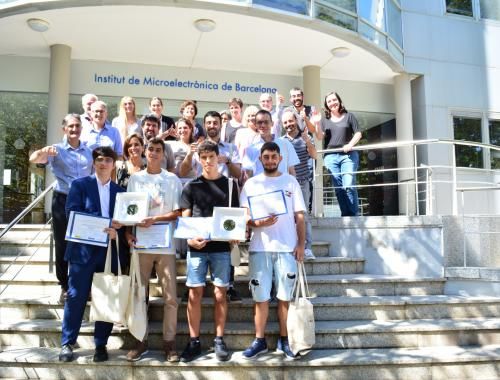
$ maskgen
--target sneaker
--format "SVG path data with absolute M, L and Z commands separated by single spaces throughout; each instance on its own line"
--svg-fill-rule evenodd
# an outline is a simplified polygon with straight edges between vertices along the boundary
M 66 344 L 61 347 L 61 350 L 59 354 L 59 361 L 64 362 L 69 362 L 73 361 L 74 357 L 73 353 L 73 349 L 71 345 L 67 344 Z
M 242 303 L 242 298 L 238 292 L 233 288 L 235 287 L 229 287 L 227 291 L 227 298 L 228 302 L 233 303 Z
M 279 337 L 277 344 L 277 348 L 276 351 L 284 354 L 286 360 L 295 360 L 300 359 L 300 355 L 298 352 L 295 356 L 290 348 L 288 338 L 283 338 Z
M 138 342 L 135 348 L 129 351 L 126 356 L 126 360 L 130 362 L 132 362 L 140 360 L 148 351 L 148 343 L 149 342 L 146 341 L 142 342 Z
M 199 340 L 196 341 L 190 340 L 182 353 L 180 358 L 180 362 L 190 362 L 196 358 L 201 355 L 201 344 Z
M 167 362 L 178 362 L 180 359 L 175 347 L 176 347 L 175 341 L 163 341 L 163 346 Z
M 223 339 L 224 338 L 215 338 L 214 341 L 214 347 L 215 355 L 218 361 L 225 361 L 229 360 L 230 356 L 230 353 Z
M 267 343 L 265 339 L 259 339 L 257 338 L 252 342 L 251 346 L 246 349 L 243 353 L 243 357 L 247 359 L 252 359 L 260 355 L 268 352 L 268 350 Z
M 316 258 L 311 249 L 308 248 L 304 250 L 304 258 L 306 261 L 315 260 Z

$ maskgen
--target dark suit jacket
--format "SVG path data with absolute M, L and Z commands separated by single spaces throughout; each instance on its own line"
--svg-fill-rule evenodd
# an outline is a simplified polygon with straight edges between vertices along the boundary
M 73 181 L 66 202 L 66 213 L 69 218 L 70 211 L 76 211 L 98 216 L 102 216 L 96 176 L 92 175 L 84 178 L 77 179 Z M 92 245 L 68 241 L 65 253 L 65 260 L 71 263 L 86 264 L 96 254 L 106 254 L 106 248 Z M 116 193 L 126 191 L 112 181 L 110 183 L 110 200 L 109 209 L 110 217 L 113 216 L 116 197 Z M 115 248 L 115 243 L 112 247 Z

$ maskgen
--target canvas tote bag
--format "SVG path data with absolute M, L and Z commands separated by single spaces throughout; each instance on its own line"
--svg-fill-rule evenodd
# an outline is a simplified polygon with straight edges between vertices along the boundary
M 126 275 L 122 275 L 120 266 L 118 240 L 115 239 L 117 249 L 118 273 L 116 276 L 111 272 L 112 240 L 110 239 L 107 251 L 104 272 L 94 273 L 91 290 L 92 297 L 90 311 L 90 321 L 101 321 L 121 324 L 125 325 L 126 321 L 125 314 L 129 297 L 130 283 L 130 276 Z
M 231 257 L 231 266 L 236 267 L 240 266 L 241 262 L 241 257 L 240 250 L 238 244 L 230 244 L 230 249 L 231 249 L 230 253 Z M 234 182 L 232 178 L 228 178 L 229 196 L 229 207 L 232 207 L 232 200 L 233 184 Z
M 298 277 L 295 284 L 295 299 L 290 303 L 289 307 L 287 323 L 288 338 L 291 350 L 295 355 L 301 351 L 311 349 L 315 342 L 315 323 L 313 306 L 307 297 L 309 293 L 306 277 L 304 263 L 298 261 Z
M 130 333 L 139 341 L 143 341 L 146 335 L 148 316 L 147 314 L 146 293 L 145 287 L 142 283 L 140 272 L 139 260 L 138 253 L 132 253 L 131 258 L 131 268 L 130 273 L 131 281 L 131 285 L 126 315 L 127 325 Z

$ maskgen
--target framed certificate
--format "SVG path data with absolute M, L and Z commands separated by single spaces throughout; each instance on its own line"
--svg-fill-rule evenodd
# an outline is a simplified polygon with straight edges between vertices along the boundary
M 177 220 L 177 224 L 176 228 L 174 232 L 174 238 L 187 239 L 191 239 L 197 237 L 201 237 L 207 240 L 211 238 L 212 221 L 212 217 L 179 217 Z
M 139 223 L 148 216 L 149 206 L 149 196 L 147 193 L 139 192 L 123 192 L 116 194 L 116 199 L 113 219 L 124 225 L 134 225 Z
M 71 211 L 69 217 L 65 240 L 104 247 L 108 247 L 109 235 L 103 229 L 110 227 L 112 219 L 78 212 Z
M 246 226 L 246 211 L 244 208 L 214 207 L 213 211 L 211 240 L 220 241 L 225 241 L 236 240 L 243 241 L 245 240 Z
M 147 228 L 143 227 L 137 226 L 135 230 L 135 234 L 137 241 L 135 247 L 137 251 L 148 250 L 159 250 L 167 248 L 171 248 L 171 226 L 169 222 L 154 224 Z
M 248 199 L 250 214 L 252 220 L 257 220 L 262 219 L 268 217 L 272 215 L 280 215 L 288 213 L 285 197 L 283 190 L 277 190 L 271 192 L 262 194 L 255 196 L 249 196 Z

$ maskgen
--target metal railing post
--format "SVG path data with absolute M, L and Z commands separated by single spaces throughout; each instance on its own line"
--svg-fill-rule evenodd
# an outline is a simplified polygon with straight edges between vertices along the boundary
M 416 215 L 420 215 L 419 209 L 420 209 L 419 205 L 418 186 L 418 177 L 417 158 L 417 148 L 416 144 L 412 144 L 414 157 L 414 165 L 413 163 L 414 169 L 415 191 L 415 200 L 416 204 L 415 205 L 416 211 Z
M 452 215 L 458 215 L 458 201 L 457 196 L 458 198 L 457 189 L 457 176 L 456 155 L 456 148 L 455 144 L 452 144 Z

